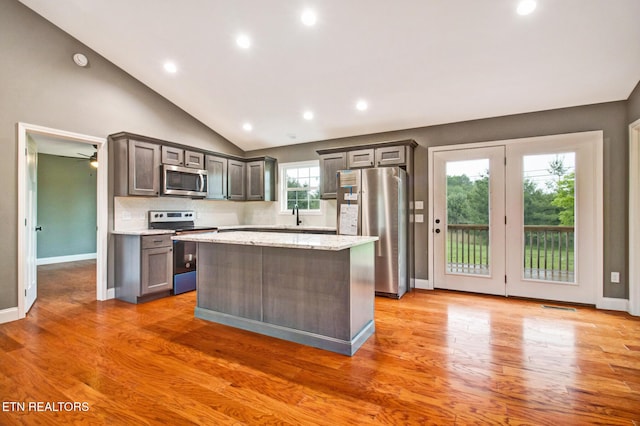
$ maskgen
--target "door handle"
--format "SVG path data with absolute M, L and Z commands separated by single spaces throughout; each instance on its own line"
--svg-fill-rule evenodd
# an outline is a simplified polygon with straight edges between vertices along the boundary
M 37 226 L 36 228 L 35 226 L 35 231 L 42 231 L 42 226 Z
M 204 189 L 204 176 L 201 174 L 198 175 L 200 179 L 200 191 L 201 193 Z
M 439 233 L 438 234 L 442 231 L 440 229 L 436 229 L 435 232 L 435 233 Z

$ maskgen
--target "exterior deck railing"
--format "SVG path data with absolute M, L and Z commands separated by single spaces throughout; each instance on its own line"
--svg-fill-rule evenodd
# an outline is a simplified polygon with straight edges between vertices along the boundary
M 530 225 L 524 227 L 524 243 L 523 278 L 570 282 L 574 282 L 574 226 L 554 226 Z M 489 234 L 489 225 L 449 224 L 447 238 L 447 260 L 449 272 L 488 275 L 489 271 L 490 254 L 488 250 Z

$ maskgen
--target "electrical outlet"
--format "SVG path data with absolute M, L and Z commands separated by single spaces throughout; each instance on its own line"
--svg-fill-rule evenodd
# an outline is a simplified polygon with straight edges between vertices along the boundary
M 610 279 L 611 283 L 620 283 L 620 273 L 618 272 L 611 272 L 611 276 Z

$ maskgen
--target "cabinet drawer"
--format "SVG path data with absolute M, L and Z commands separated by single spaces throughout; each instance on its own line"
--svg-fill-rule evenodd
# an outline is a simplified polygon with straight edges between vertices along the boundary
M 142 249 L 146 249 L 160 247 L 167 247 L 172 245 L 171 234 L 167 234 L 165 235 L 152 235 L 142 236 Z

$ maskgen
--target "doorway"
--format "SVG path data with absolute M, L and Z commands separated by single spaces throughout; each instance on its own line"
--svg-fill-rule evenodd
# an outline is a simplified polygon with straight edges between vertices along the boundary
M 18 123 L 18 152 L 24 152 L 25 156 L 20 156 L 18 162 L 18 230 L 18 304 L 17 319 L 24 318 L 37 297 L 37 273 L 35 244 L 36 222 L 36 205 L 35 201 L 37 192 L 35 185 L 37 173 L 37 145 L 30 136 L 44 137 L 95 145 L 100 163 L 100 169 L 97 175 L 97 217 L 96 252 L 97 256 L 96 265 L 96 300 L 107 300 L 106 258 L 107 252 L 107 152 L 106 139 L 23 123 Z
M 432 191 L 430 216 L 433 230 L 430 240 L 433 287 L 481 293 L 580 303 L 595 304 L 602 291 L 602 132 L 586 132 L 464 146 L 434 148 L 430 155 Z

